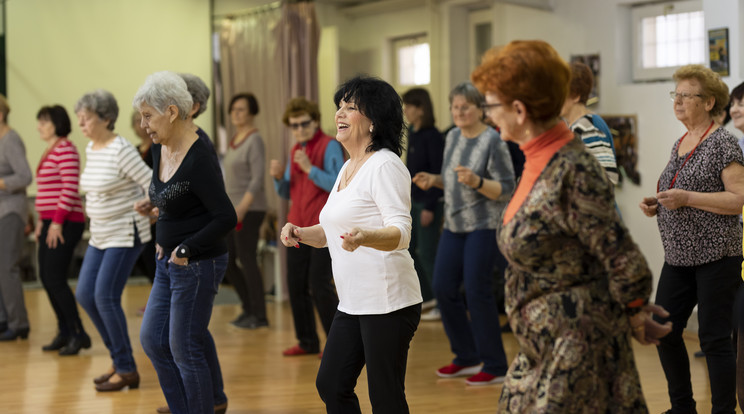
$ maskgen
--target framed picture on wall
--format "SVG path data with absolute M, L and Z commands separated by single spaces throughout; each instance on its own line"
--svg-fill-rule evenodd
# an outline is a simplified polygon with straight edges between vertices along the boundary
M 587 107 L 598 103 L 599 99 L 599 90 L 600 64 L 600 54 L 587 54 L 585 55 L 571 55 L 570 60 L 571 63 L 578 61 L 587 65 L 591 70 L 594 77 L 594 85 L 587 101 Z
M 620 173 L 618 185 L 622 185 L 625 177 L 634 184 L 640 185 L 641 177 L 637 167 L 638 157 L 638 146 L 637 119 L 636 115 L 601 115 L 609 127 L 613 135 L 613 142 L 615 149 L 617 166 Z
M 712 29 L 708 31 L 709 43 L 709 48 L 710 68 L 715 72 L 722 76 L 729 76 L 729 53 L 728 28 Z

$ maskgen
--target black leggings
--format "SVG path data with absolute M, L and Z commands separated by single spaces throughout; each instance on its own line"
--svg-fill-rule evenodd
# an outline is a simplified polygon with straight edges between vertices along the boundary
M 421 303 L 386 314 L 374 315 L 351 315 L 338 310 L 331 326 L 316 381 L 316 386 L 320 396 L 326 405 L 327 412 L 343 414 L 361 413 L 358 399 L 354 391 L 355 386 L 362 369 L 366 365 L 370 401 L 374 413 L 395 414 L 409 412 L 405 394 L 405 375 L 409 346 L 420 320 Z
M 64 239 L 64 244 L 58 243 L 57 247 L 52 249 L 47 246 L 46 240 L 51 220 L 43 220 L 42 227 L 38 242 L 38 257 L 39 275 L 43 286 L 48 296 L 57 319 L 59 332 L 65 336 L 72 336 L 85 333 L 80 319 L 75 298 L 67 282 L 68 272 L 75 248 L 82 236 L 84 228 L 84 223 L 68 222 L 63 223 L 62 235 Z

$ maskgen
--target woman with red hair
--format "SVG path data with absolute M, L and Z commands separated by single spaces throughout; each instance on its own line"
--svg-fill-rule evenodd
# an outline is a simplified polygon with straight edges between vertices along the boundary
M 505 278 L 507 316 L 521 349 L 507 372 L 498 411 L 514 413 L 535 412 L 647 412 L 628 334 L 632 333 L 641 343 L 654 343 L 672 328 L 653 322 L 650 312 L 664 313 L 663 309 L 647 304 L 653 278 L 646 262 L 615 210 L 612 185 L 598 162 L 559 117 L 568 93 L 570 69 L 550 45 L 541 41 L 514 41 L 501 49 L 489 52 L 472 76 L 474 84 L 485 93 L 487 115 L 500 127 L 503 139 L 517 142 L 527 158 L 522 178 L 503 216 L 503 226 L 498 236 L 499 246 L 509 263 Z

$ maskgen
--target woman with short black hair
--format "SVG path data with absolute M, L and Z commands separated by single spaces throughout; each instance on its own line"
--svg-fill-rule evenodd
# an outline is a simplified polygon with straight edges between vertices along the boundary
M 76 246 L 81 239 L 86 224 L 79 192 L 80 166 L 79 154 L 75 146 L 67 137 L 71 130 L 71 122 L 65 109 L 59 105 L 42 107 L 37 114 L 37 128 L 41 138 L 47 146 L 37 169 L 37 193 L 35 201 L 35 207 L 39 217 L 35 232 L 38 249 L 39 276 L 57 318 L 58 332 L 52 342 L 42 347 L 43 351 L 58 351 L 60 355 L 75 355 L 83 348 L 87 348 L 91 346 L 90 338 L 85 331 L 80 319 L 74 294 L 67 283 L 68 270 Z
M 359 402 L 354 390 L 359 375 L 366 364 L 370 399 L 374 413 L 408 413 L 404 384 L 409 344 L 419 323 L 422 303 L 419 282 L 408 250 L 411 228 L 410 205 L 410 174 L 400 158 L 402 147 L 403 117 L 400 98 L 390 85 L 376 78 L 356 77 L 343 84 L 335 94 L 337 139 L 349 153 L 350 159 L 344 165 L 320 215 L 320 224 L 303 228 L 289 222 L 282 228 L 281 241 L 288 247 L 297 246 L 299 242 L 315 247 L 328 247 L 331 255 L 333 271 L 339 298 L 338 310 L 331 326 L 315 385 L 329 413 L 360 413 Z

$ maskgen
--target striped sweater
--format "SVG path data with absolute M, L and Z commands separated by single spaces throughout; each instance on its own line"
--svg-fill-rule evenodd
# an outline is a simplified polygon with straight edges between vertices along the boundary
M 599 162 L 605 171 L 606 175 L 613 184 L 617 184 L 619 179 L 619 174 L 612 140 L 612 136 L 608 136 L 599 129 L 593 124 L 590 116 L 586 115 L 581 117 L 569 127 L 574 133 L 578 134 L 584 143 L 587 149 Z
M 118 136 L 106 147 L 94 151 L 92 141 L 86 147 L 86 164 L 80 182 L 82 190 L 86 192 L 86 213 L 90 219 L 90 245 L 99 249 L 115 247 L 134 247 L 134 229 L 136 225 L 140 241 L 144 243 L 151 239 L 149 219 L 136 213 L 133 208 L 134 202 L 144 198 L 152 176 L 152 171 L 144 162 L 135 148 L 124 137 Z
M 36 171 L 37 187 L 37 193 L 35 203 L 36 210 L 41 220 L 51 220 L 55 223 L 62 224 L 66 221 L 75 222 L 84 222 L 82 203 L 78 190 L 79 184 L 79 169 L 80 161 L 76 146 L 66 138 L 59 139 L 54 147 L 43 156 Z

